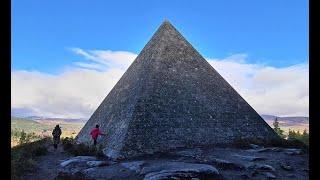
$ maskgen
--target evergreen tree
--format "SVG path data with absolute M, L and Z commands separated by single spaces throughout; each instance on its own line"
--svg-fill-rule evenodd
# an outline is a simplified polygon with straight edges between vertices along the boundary
M 300 133 L 299 129 L 298 131 L 290 130 L 289 128 L 288 140 L 298 140 L 306 144 L 307 145 L 309 145 L 309 135 L 306 129 L 302 132 L 304 133 Z
M 296 139 L 297 137 L 297 133 L 293 130 L 289 129 L 288 135 L 288 139 Z
M 22 144 L 26 142 L 26 140 L 27 136 L 26 138 L 27 134 L 23 131 L 25 130 L 22 130 L 20 135 L 19 144 Z
M 308 145 L 309 145 L 309 132 L 308 134 L 306 128 L 303 132 L 301 140 Z
M 285 135 L 283 134 L 284 132 L 285 131 L 280 128 L 278 118 L 276 118 L 273 123 L 274 128 L 273 129 L 281 138 L 285 138 Z

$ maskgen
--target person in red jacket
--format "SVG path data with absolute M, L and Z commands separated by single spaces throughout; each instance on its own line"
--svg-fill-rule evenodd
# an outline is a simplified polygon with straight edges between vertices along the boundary
M 91 130 L 90 135 L 91 135 L 93 140 L 94 140 L 94 145 L 98 144 L 97 143 L 97 139 L 99 135 L 107 135 L 103 133 L 102 133 L 99 128 L 99 125 L 95 125 L 97 126 Z

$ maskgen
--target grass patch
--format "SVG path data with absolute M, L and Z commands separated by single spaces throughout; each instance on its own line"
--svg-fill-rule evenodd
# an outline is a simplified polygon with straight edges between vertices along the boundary
M 255 138 L 257 139 L 246 139 L 238 138 L 234 140 L 232 144 L 232 147 L 244 149 L 252 148 L 250 146 L 250 144 L 254 144 L 266 147 L 273 147 L 292 148 L 298 148 L 306 150 L 308 150 L 308 145 L 301 141 L 296 139 L 288 139 L 288 140 L 280 138 L 278 139 L 273 139 L 268 141 L 261 139 Z
M 35 158 L 39 156 L 45 155 L 48 152 L 46 146 L 52 140 L 49 138 L 45 138 L 40 140 L 28 143 L 23 143 L 19 145 L 12 148 L 11 149 L 11 179 L 22 179 L 25 173 L 33 171 L 36 164 Z
M 101 145 L 93 146 L 95 145 L 78 144 L 76 143 L 74 138 L 70 137 L 65 137 L 67 138 L 62 138 L 61 142 L 64 150 L 68 153 L 75 156 L 91 156 L 104 157 L 102 150 L 103 149 Z

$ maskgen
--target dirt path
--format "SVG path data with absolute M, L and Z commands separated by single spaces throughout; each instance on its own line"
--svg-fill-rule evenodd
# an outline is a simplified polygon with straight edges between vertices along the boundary
M 62 147 L 60 146 L 56 151 L 52 146 L 48 146 L 48 152 L 46 155 L 42 156 L 41 156 L 36 160 L 37 162 L 37 166 L 34 172 L 29 174 L 25 177 L 25 179 L 29 180 L 44 180 L 44 179 L 48 180 L 52 180 L 57 176 L 58 172 L 57 168 L 61 162 L 61 160 L 68 159 L 66 158 L 72 157 L 65 152 L 64 152 Z

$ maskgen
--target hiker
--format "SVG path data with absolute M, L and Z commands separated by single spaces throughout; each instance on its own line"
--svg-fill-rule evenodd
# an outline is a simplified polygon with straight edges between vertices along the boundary
M 99 125 L 96 125 L 95 128 L 92 129 L 90 133 L 90 136 L 91 134 L 93 141 L 94 139 L 94 145 L 98 144 L 97 143 L 97 139 L 99 135 L 107 135 L 103 133 L 102 133 L 99 128 Z
M 53 144 L 55 149 L 57 149 L 58 145 L 60 142 L 60 136 L 62 132 L 61 131 L 61 127 L 60 129 L 59 125 L 56 125 L 52 133 L 53 137 Z

